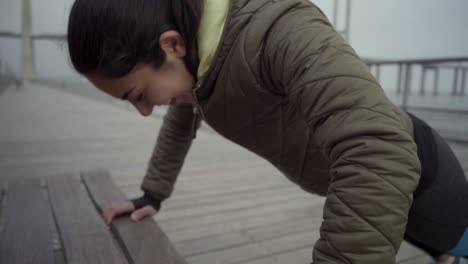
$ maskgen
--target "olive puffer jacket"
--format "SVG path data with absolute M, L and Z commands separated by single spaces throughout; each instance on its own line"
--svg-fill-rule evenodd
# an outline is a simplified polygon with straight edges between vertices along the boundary
M 194 91 L 197 101 L 196 108 L 203 120 L 223 136 L 266 159 L 292 181 L 306 190 L 326 197 L 320 237 L 313 250 L 313 263 L 362 263 L 379 264 L 394 263 L 396 254 L 402 241 L 413 192 L 417 186 L 421 170 L 413 135 L 412 123 L 406 114 L 388 100 L 381 87 L 355 52 L 334 29 L 321 11 L 313 4 L 306 0 L 232 0 L 223 35 L 215 57 L 207 73 L 200 78 Z M 169 196 L 191 143 L 195 116 L 190 106 L 176 106 L 170 108 L 164 120 L 142 189 L 154 197 L 163 200 Z

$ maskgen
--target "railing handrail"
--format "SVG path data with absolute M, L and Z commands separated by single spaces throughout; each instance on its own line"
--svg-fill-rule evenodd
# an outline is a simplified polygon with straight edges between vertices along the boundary
M 39 34 L 33 35 L 30 37 L 34 40 L 52 40 L 57 41 L 66 40 L 66 35 L 64 34 L 60 34 L 46 33 L 44 34 Z M 22 37 L 21 33 L 9 32 L 2 31 L 4 32 L 0 32 L 0 38 L 16 38 L 20 39 Z
M 462 65 L 444 64 L 428 64 L 423 66 L 427 69 L 438 68 L 445 69 L 449 69 L 468 70 L 468 65 Z
M 21 38 L 21 34 L 20 33 L 8 32 L 0 32 L 0 38 Z
M 442 57 L 440 58 L 434 58 L 412 59 L 389 59 L 385 60 L 385 59 L 363 58 L 363 59 L 367 64 L 380 65 L 386 65 L 393 64 L 391 65 L 400 64 L 438 64 L 445 63 L 464 62 L 468 62 L 468 57 Z

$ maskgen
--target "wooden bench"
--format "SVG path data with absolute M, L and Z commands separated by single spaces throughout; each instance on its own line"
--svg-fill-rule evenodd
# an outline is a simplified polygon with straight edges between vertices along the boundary
M 102 209 L 108 206 L 112 202 L 126 199 L 125 195 L 120 191 L 112 180 L 110 174 L 103 170 L 99 170 L 78 175 L 71 174 L 60 177 L 0 179 L 1 190 L 0 195 L 0 263 L 4 264 L 23 263 L 57 263 L 61 264 L 68 263 L 84 264 L 89 263 L 103 263 L 107 264 L 132 263 L 138 264 L 153 263 L 186 263 L 184 259 L 180 256 L 156 222 L 152 219 L 148 218 L 136 223 L 125 217 L 115 219 L 110 227 L 105 224 L 101 216 Z

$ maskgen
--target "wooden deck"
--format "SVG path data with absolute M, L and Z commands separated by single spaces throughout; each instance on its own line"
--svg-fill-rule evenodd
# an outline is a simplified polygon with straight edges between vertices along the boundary
M 313 245 L 318 235 L 324 199 L 304 192 L 291 183 L 268 163 L 217 135 L 207 128 L 202 127 L 190 152 L 172 197 L 163 204 L 162 210 L 155 219 L 188 263 L 216 264 L 221 263 L 310 263 Z M 0 175 L 0 180 L 25 177 L 40 177 L 60 175 L 98 168 L 104 168 L 110 171 L 120 189 L 130 198 L 140 194 L 139 186 L 162 120 L 157 117 L 144 119 L 131 109 L 102 103 L 36 84 L 21 90 L 9 89 L 0 94 Z M 468 115 L 460 115 L 417 113 L 448 137 L 454 150 L 468 172 Z M 404 243 L 398 255 L 398 263 L 428 263 L 430 257 Z

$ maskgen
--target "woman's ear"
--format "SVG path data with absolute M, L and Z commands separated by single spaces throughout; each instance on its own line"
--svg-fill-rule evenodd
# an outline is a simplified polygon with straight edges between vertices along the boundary
M 186 49 L 184 41 L 182 37 L 179 32 L 172 30 L 170 30 L 165 32 L 161 35 L 159 40 L 161 48 L 163 49 L 167 56 L 171 56 L 172 55 L 178 57 L 176 58 L 181 58 L 185 57 L 186 53 Z

